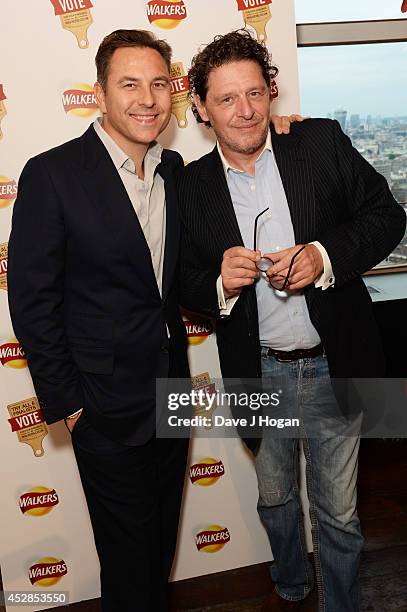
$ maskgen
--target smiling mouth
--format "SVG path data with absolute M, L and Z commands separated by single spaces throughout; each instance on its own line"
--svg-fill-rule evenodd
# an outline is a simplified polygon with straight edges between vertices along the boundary
M 154 124 L 157 119 L 159 115 L 158 114 L 150 115 L 130 114 L 129 116 L 134 120 L 144 125 L 150 125 Z

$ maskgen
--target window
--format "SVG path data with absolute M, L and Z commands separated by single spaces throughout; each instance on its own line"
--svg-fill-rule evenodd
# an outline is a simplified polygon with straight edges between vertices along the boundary
M 401 0 L 340 0 L 340 2 L 335 2 L 324 0 L 295 0 L 296 23 L 328 22 L 339 21 L 379 20 L 388 19 L 400 19 L 402 16 L 400 7 L 401 5 Z
M 360 19 L 364 10 L 364 18 L 390 17 L 388 3 L 400 11 L 401 0 L 373 1 L 356 3 L 346 0 L 334 6 L 321 0 L 296 0 L 297 22 L 309 22 L 309 25 L 298 25 L 299 67 L 302 113 L 307 116 L 329 117 L 337 119 L 358 150 L 387 180 L 395 198 L 407 208 L 407 22 L 398 11 L 399 20 L 350 23 L 310 23 L 318 16 L 320 21 L 324 19 Z M 407 234 L 395 251 L 377 267 L 407 266 Z

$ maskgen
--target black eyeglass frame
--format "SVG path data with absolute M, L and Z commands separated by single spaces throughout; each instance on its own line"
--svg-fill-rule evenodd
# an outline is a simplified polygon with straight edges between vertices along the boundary
M 280 291 L 284 291 L 287 287 L 289 280 L 290 275 L 296 258 L 299 254 L 307 245 L 303 245 L 293 256 L 290 262 L 290 264 L 282 286 L 276 287 L 269 278 L 270 285 L 275 289 Z M 266 272 L 268 268 L 275 264 L 270 258 L 263 257 L 256 263 L 256 267 L 261 271 Z M 269 208 L 267 207 L 256 216 L 254 222 L 253 249 L 255 252 L 257 249 L 257 232 L 258 220 Z

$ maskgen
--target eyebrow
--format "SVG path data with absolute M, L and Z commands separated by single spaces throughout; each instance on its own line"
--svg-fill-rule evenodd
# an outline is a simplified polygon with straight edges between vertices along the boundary
M 222 100 L 223 98 L 230 97 L 236 94 L 236 92 L 232 91 L 226 91 L 218 96 L 214 97 L 215 101 Z M 253 86 L 248 88 L 245 92 L 246 94 L 249 93 L 254 90 L 264 91 L 268 90 L 266 85 L 262 86 Z
M 135 83 L 140 82 L 140 78 L 125 76 L 119 80 L 119 83 L 128 82 L 130 82 Z M 152 81 L 153 82 L 159 81 L 163 81 L 169 84 L 170 80 L 168 76 L 164 75 L 160 75 L 153 78 Z

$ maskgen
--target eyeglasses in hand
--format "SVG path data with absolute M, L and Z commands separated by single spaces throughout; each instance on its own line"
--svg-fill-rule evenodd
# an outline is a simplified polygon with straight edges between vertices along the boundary
M 293 256 L 290 262 L 286 276 L 277 274 L 271 278 L 269 280 L 270 285 L 275 289 L 279 291 L 284 291 L 288 285 L 291 272 L 296 258 L 306 245 L 302 245 L 299 249 Z M 275 263 L 272 259 L 265 257 L 261 257 L 259 261 L 256 262 L 256 266 L 260 271 L 265 272 Z M 257 233 L 258 219 L 270 208 L 267 207 L 255 217 L 254 228 L 253 251 L 257 251 Z

